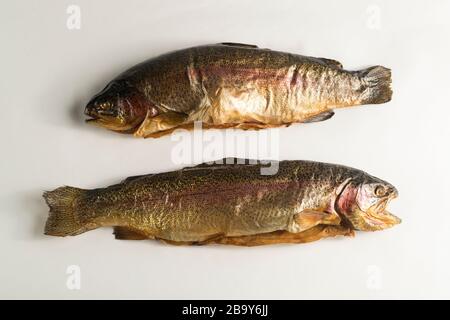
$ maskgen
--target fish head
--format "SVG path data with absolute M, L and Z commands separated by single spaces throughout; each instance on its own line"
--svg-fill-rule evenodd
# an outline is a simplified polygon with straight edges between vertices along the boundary
M 126 83 L 119 81 L 112 81 L 100 92 L 93 97 L 88 103 L 85 108 L 85 115 L 90 118 L 85 121 L 115 131 L 124 132 L 133 129 L 143 122 L 146 116 L 148 108 L 145 97 L 134 88 Z
M 362 176 L 348 181 L 338 197 L 336 203 L 336 211 L 348 221 L 355 230 L 370 231 L 382 230 L 393 226 L 400 223 L 400 219 L 386 210 L 387 205 L 390 201 L 398 196 L 398 191 L 394 186 L 387 182 L 367 174 Z

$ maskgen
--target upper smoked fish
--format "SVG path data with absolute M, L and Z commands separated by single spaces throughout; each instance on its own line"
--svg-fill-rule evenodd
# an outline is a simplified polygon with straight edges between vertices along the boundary
M 253 45 L 230 43 L 222 43 L 195 47 L 168 53 L 141 63 L 124 72 L 114 79 L 86 105 L 85 114 L 90 117 L 87 121 L 118 132 L 131 133 L 139 137 L 156 137 L 169 133 L 177 128 L 191 128 L 195 121 L 201 121 L 206 128 L 229 128 L 256 129 L 286 125 L 297 122 L 310 122 L 326 120 L 334 114 L 333 109 L 358 105 L 383 103 L 389 101 L 392 95 L 390 70 L 381 66 L 375 66 L 358 71 L 349 71 L 342 69 L 342 64 L 332 59 L 317 58 L 259 48 Z
M 45 228 L 45 234 L 57 236 L 76 235 L 99 227 L 114 226 L 117 239 L 158 239 L 175 244 L 218 243 L 250 246 L 273 243 L 301 243 L 337 235 L 352 235 L 354 230 L 372 231 L 384 229 L 399 223 L 400 219 L 386 211 L 387 203 L 397 196 L 397 190 L 389 183 L 356 169 L 338 165 L 306 161 L 282 161 L 278 163 L 278 172 L 273 175 L 261 175 L 262 162 L 247 164 L 240 160 L 227 159 L 223 164 L 204 164 L 176 171 L 128 178 L 121 183 L 104 188 L 85 190 L 72 187 L 61 187 L 43 194 L 51 210 Z

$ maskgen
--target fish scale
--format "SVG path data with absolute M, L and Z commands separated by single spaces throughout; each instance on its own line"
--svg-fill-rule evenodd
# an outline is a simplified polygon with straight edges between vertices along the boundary
M 297 122 L 307 122 L 327 120 L 333 109 L 366 104 L 384 103 L 391 99 L 391 75 L 390 70 L 381 66 L 376 66 L 357 71 L 348 71 L 343 69 L 339 62 L 329 59 L 311 57 L 259 48 L 255 46 L 228 43 L 194 47 L 171 52 L 145 61 L 124 72 L 110 82 L 105 89 L 91 99 L 84 112 L 90 117 L 87 121 L 118 132 L 131 133 L 140 137 L 157 137 L 171 132 L 179 127 L 192 128 L 194 121 L 201 121 L 209 128 L 230 127 L 248 129 L 258 129 L 286 125 Z
M 235 164 L 227 164 L 227 160 L 223 160 L 221 164 L 208 165 L 204 164 L 171 172 L 126 179 L 121 183 L 109 187 L 90 190 L 84 190 L 71 187 L 62 187 L 44 195 L 51 209 L 46 229 L 46 234 L 59 235 L 74 235 L 103 226 L 113 226 L 123 228 L 134 232 L 145 238 L 154 238 L 178 242 L 198 242 L 205 241 L 219 235 L 223 237 L 234 237 L 254 235 L 286 230 L 301 230 L 318 216 L 323 215 L 324 223 L 334 215 L 346 222 L 357 223 L 355 229 L 359 228 L 359 224 L 364 217 L 362 212 L 354 217 L 352 212 L 340 211 L 339 204 L 344 209 L 358 199 L 350 198 L 354 189 L 379 184 L 390 190 L 395 195 L 396 191 L 390 184 L 358 170 L 343 166 L 305 161 L 287 161 L 275 162 L 279 170 L 273 175 L 262 175 L 261 170 L 268 165 L 261 162 L 254 164 L 235 159 Z M 373 208 L 385 208 L 379 204 L 387 200 L 381 197 Z M 72 221 L 72 225 L 62 218 Z M 371 194 L 366 190 L 365 195 Z

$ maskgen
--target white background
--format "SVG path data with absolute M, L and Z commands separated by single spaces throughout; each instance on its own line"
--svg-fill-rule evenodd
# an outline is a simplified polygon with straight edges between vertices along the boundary
M 449 80 L 449 59 L 450 3 L 446 1 L 236 1 L 42 1 L 22 1 L 2 1 L 0 8 L 1 29 L 0 90 L 1 123 L 0 128 L 1 163 L 0 170 L 0 298 L 275 298 L 450 298 L 449 139 L 450 135 Z M 176 143 L 169 138 L 142 140 L 86 125 L 82 114 L 86 101 L 118 73 L 143 60 L 174 49 L 225 41 L 249 43 L 273 49 L 340 60 L 350 71 L 379 63 L 393 69 L 394 99 L 388 104 L 340 110 L 329 121 L 307 125 L 295 125 L 279 131 L 279 159 L 307 159 L 344 164 L 362 169 L 394 184 L 400 190 L 400 197 L 391 203 L 390 210 L 404 220 L 402 224 L 386 231 L 371 233 L 359 232 L 355 238 L 329 239 L 305 245 L 284 245 L 250 248 L 220 246 L 186 247 L 167 246 L 153 241 L 116 241 L 109 229 L 99 229 L 76 237 L 62 238 L 43 236 L 43 229 L 48 210 L 41 196 L 42 192 L 66 184 L 90 189 L 114 183 L 127 176 L 178 169 L 183 166 L 172 162 L 171 152 Z M 69 30 L 66 26 L 67 8 L 72 3 L 81 8 L 81 30 Z M 66 268 L 77 264 L 81 269 L 81 290 L 68 290 Z

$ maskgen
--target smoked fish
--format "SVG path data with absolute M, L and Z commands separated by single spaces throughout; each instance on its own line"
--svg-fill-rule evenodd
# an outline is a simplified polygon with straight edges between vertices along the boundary
M 116 239 L 157 239 L 173 244 L 199 244 L 216 243 L 248 246 L 279 243 L 301 243 L 339 235 L 353 235 L 354 230 L 369 231 L 382 230 L 400 223 L 400 219 L 386 210 L 388 202 L 399 195 L 396 188 L 389 183 L 356 169 L 339 165 L 307 161 L 279 161 L 277 174 L 262 175 L 261 170 L 265 165 L 261 161 L 227 158 L 212 164 L 207 163 L 170 172 L 131 177 L 118 184 L 103 188 L 88 190 L 65 186 L 43 194 L 50 210 L 44 234 L 55 236 L 74 236 L 101 227 L 113 227 Z
M 390 70 L 380 65 L 357 71 L 344 70 L 341 63 L 331 59 L 311 57 L 259 48 L 253 45 L 233 43 L 220 43 L 189 48 L 165 54 L 143 62 L 120 74 L 88 102 L 84 113 L 89 117 L 86 121 L 117 132 L 133 134 L 138 137 L 158 137 L 169 133 L 178 128 L 192 128 L 195 122 L 201 122 L 204 128 L 229 128 L 256 129 L 327 120 L 334 115 L 333 109 L 368 104 L 380 104 L 390 101 L 392 95 Z

